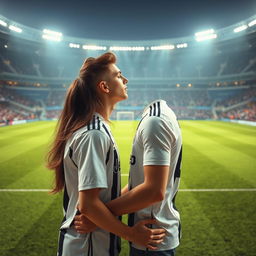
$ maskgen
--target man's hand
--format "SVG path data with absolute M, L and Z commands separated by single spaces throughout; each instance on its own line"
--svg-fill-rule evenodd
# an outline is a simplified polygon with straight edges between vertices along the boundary
M 83 234 L 93 232 L 97 227 L 94 223 L 90 221 L 87 217 L 82 214 L 78 215 L 76 215 L 74 219 L 74 227 L 78 233 Z
M 166 234 L 166 230 L 161 228 L 157 229 L 152 229 L 147 227 L 148 224 L 156 224 L 156 220 L 154 219 L 150 219 L 146 220 L 143 220 L 139 222 L 134 226 L 132 228 L 133 237 L 131 241 L 132 242 L 139 245 L 144 246 L 149 249 L 153 250 L 157 250 L 157 245 L 164 241 L 163 240 Z

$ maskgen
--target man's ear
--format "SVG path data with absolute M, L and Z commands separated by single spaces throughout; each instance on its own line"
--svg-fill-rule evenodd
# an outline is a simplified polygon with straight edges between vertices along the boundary
M 100 81 L 98 85 L 99 89 L 104 92 L 107 93 L 109 93 L 109 88 L 106 82 L 107 81 Z

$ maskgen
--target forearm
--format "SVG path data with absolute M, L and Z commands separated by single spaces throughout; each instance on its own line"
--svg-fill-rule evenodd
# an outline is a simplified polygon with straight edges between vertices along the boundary
M 108 231 L 129 241 L 131 240 L 131 228 L 121 222 L 115 217 L 113 215 L 110 211 L 101 200 L 94 200 L 89 202 L 87 200 L 87 204 L 86 208 L 79 208 L 80 212 L 85 215 L 88 219 L 97 225 L 98 227 Z
M 145 183 L 142 184 L 136 187 L 119 197 L 107 203 L 106 205 L 111 212 L 115 215 L 118 216 L 129 213 L 135 212 L 142 209 L 147 207 L 159 201 L 160 201 L 157 195 L 151 187 L 146 185 Z
M 128 186 L 128 184 L 127 184 L 122 188 L 121 195 L 123 195 L 129 191 Z

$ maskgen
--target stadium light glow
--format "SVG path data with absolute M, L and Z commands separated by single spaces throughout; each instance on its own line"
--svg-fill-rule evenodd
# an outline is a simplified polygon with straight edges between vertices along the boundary
M 51 35 L 43 34 L 42 37 L 43 39 L 53 41 L 61 41 L 61 39 L 62 38 Z
M 0 25 L 6 27 L 7 27 L 7 23 L 5 21 L 1 20 L 0 21 Z
M 177 43 L 176 48 L 187 48 L 188 46 L 188 44 L 186 43 L 182 43 L 184 44 L 178 44 Z
M 85 50 L 105 50 L 108 48 L 106 46 L 102 46 L 92 45 L 84 45 L 81 47 Z
M 21 33 L 22 31 L 22 29 L 18 27 L 11 25 L 9 25 L 9 29 L 16 32 Z
M 48 29 L 44 29 L 43 32 L 44 34 L 53 35 L 57 37 L 62 37 L 62 33 L 60 32 L 53 31 Z
M 80 44 L 70 43 L 69 42 L 69 47 L 72 48 L 80 48 Z
M 234 29 L 233 31 L 236 33 L 246 30 L 248 27 L 247 25 L 244 25 L 240 26 Z
M 43 39 L 53 41 L 58 41 L 58 42 L 62 40 L 62 33 L 54 31 L 48 29 L 44 29 L 43 32 L 44 34 L 42 36 Z
M 248 24 L 249 27 L 251 27 L 255 25 L 256 25 L 256 19 L 254 20 L 253 20 L 249 23 Z
M 214 29 L 211 29 L 207 30 L 195 33 L 195 36 L 198 37 L 205 36 L 206 35 L 213 34 L 214 33 Z
M 145 47 L 140 47 L 134 46 L 136 47 L 121 46 L 112 46 L 108 49 L 111 51 L 144 51 L 145 49 Z
M 153 46 L 152 45 L 151 50 L 171 50 L 175 49 L 175 46 L 173 45 L 164 45 L 160 46 Z
M 196 41 L 200 42 L 203 41 L 212 39 L 216 39 L 217 38 L 217 34 L 209 34 L 211 35 L 199 36 L 201 37 L 196 37 Z
M 217 38 L 217 34 L 215 33 L 214 29 L 210 29 L 208 30 L 207 30 L 195 33 L 195 37 L 196 41 L 200 42 L 203 41 L 212 39 L 216 39 Z

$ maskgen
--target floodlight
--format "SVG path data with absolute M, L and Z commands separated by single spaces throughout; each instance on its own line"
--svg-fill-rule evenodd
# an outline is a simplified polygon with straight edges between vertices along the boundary
M 9 25 L 9 29 L 16 32 L 21 33 L 22 31 L 22 29 L 12 25 Z
M 62 35 L 62 33 L 60 32 L 53 31 L 48 29 L 44 29 L 43 32 L 45 34 L 53 35 L 56 36 L 61 37 Z
M 0 25 L 6 27 L 7 27 L 7 23 L 5 21 L 1 20 L 0 21 Z
M 145 47 L 141 47 L 133 46 L 135 47 L 123 46 L 112 46 L 108 49 L 111 51 L 144 51 L 145 49 Z
M 104 46 L 90 45 L 83 45 L 82 48 L 86 50 L 105 50 L 108 48 Z
M 247 29 L 249 27 L 247 25 L 243 25 L 241 26 L 240 26 L 234 29 L 233 31 L 236 33 L 240 32 Z
M 254 20 L 253 20 L 247 25 L 250 27 L 254 26 L 255 24 L 256 26 L 256 19 Z
M 43 39 L 53 41 L 59 41 L 57 42 L 61 41 L 61 38 L 56 36 L 44 34 L 42 36 Z
M 200 36 L 196 37 L 196 41 L 200 42 L 203 41 L 212 39 L 216 39 L 217 38 L 217 34 L 208 34 L 210 35 Z
M 182 43 L 184 44 L 178 44 L 177 43 L 176 48 L 187 48 L 188 46 L 188 44 L 186 43 Z
M 171 50 L 175 49 L 175 46 L 173 45 L 163 45 L 159 46 L 153 46 L 152 45 L 151 50 Z
M 70 43 L 69 42 L 69 47 L 72 48 L 80 48 L 80 44 Z
M 200 37 L 205 35 L 212 34 L 214 33 L 214 29 L 211 29 L 207 30 L 195 33 L 196 38 L 197 37 Z

